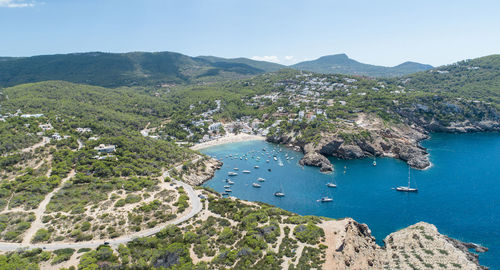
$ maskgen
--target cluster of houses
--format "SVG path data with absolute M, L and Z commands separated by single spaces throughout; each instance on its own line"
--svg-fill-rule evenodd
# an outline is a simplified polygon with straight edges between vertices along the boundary
M 15 117 L 28 118 L 39 118 L 44 116 L 44 114 L 22 114 L 22 112 L 19 108 L 15 113 L 10 113 L 0 114 L 0 121 L 5 122 L 7 118 Z

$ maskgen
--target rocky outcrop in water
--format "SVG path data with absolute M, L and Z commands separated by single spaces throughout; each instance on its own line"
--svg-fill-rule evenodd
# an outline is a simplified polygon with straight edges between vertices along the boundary
M 316 152 L 309 152 L 304 155 L 304 156 L 299 162 L 300 165 L 314 166 L 319 167 L 321 172 L 329 172 L 333 170 L 333 167 L 329 160 L 324 156 Z

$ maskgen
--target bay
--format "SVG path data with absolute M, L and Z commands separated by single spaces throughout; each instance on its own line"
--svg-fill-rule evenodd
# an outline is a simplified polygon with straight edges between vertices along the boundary
M 407 184 L 408 168 L 404 162 L 390 158 L 376 158 L 377 165 L 373 166 L 373 159 L 345 160 L 330 158 L 334 166 L 334 172 L 330 174 L 320 173 L 318 168 L 301 166 L 297 163 L 303 155 L 286 147 L 261 141 L 253 141 L 220 145 L 202 150 L 205 154 L 221 158 L 224 164 L 215 174 L 214 178 L 204 184 L 222 193 L 229 172 L 238 167 L 238 175 L 230 178 L 236 183 L 231 187 L 231 195 L 245 200 L 265 202 L 302 215 L 316 215 L 334 218 L 351 217 L 360 222 L 368 224 L 378 243 L 383 244 L 383 240 L 388 234 L 423 220 L 436 225 L 440 232 L 463 241 L 476 243 L 489 247 L 489 251 L 480 255 L 480 263 L 494 269 L 500 269 L 500 133 L 448 134 L 436 133 L 421 144 L 429 150 L 432 167 L 426 170 L 411 170 L 412 186 L 418 187 L 419 193 L 404 193 L 393 191 L 394 187 Z M 333 203 L 321 203 L 316 200 L 324 196 L 333 197 Z M 287 196 L 280 198 L 272 195 L 277 191 L 283 191 Z M 328 188 L 326 182 L 334 182 L 338 188 Z M 261 184 L 261 188 L 251 187 L 254 182 Z M 257 182 L 258 177 L 266 178 L 265 182 Z M 249 174 L 242 173 L 243 170 L 250 170 Z

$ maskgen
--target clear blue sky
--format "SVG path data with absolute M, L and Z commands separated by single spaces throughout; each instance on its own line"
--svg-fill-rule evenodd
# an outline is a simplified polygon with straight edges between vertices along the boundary
M 43 54 L 95 51 L 117 52 L 140 51 L 174 51 L 192 56 L 211 55 L 226 57 L 245 57 L 278 61 L 286 64 L 330 54 L 346 53 L 352 58 L 362 62 L 383 65 L 395 65 L 408 60 L 437 65 L 448 64 L 459 60 L 500 53 L 500 0 L 455 1 L 441 0 L 428 0 L 410 1 L 402 0 L 388 1 L 282 0 L 176 0 L 0 0 L 0 56 L 27 56 Z

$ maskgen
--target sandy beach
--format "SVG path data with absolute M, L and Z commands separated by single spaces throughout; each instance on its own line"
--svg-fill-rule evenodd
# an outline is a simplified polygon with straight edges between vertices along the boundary
M 241 142 L 244 141 L 261 140 L 265 140 L 265 136 L 256 135 L 244 134 L 246 133 L 234 134 L 230 133 L 220 138 L 206 142 L 200 143 L 195 145 L 190 148 L 193 150 L 198 150 L 213 146 L 229 143 Z

